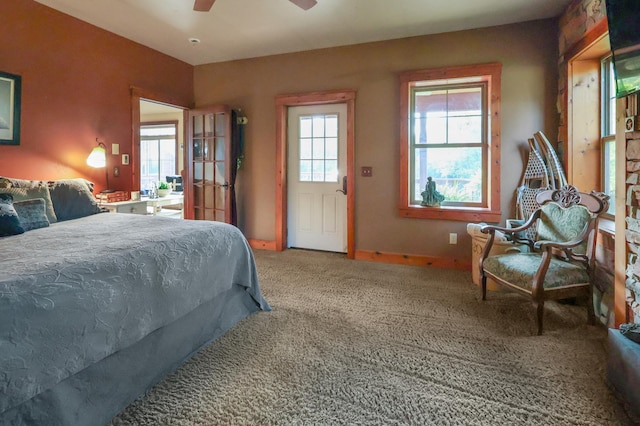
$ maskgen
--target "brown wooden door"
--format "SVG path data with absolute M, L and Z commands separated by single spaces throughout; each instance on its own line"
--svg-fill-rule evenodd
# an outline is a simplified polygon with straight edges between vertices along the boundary
M 231 193 L 229 189 L 231 148 L 231 109 L 225 105 L 220 105 L 191 110 L 188 113 L 187 127 L 185 188 L 186 200 L 185 218 L 189 219 L 217 221 L 231 223 Z

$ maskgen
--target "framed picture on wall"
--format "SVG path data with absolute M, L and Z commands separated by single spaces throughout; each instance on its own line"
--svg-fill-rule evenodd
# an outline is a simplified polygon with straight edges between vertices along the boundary
M 20 119 L 21 97 L 21 76 L 0 72 L 0 144 L 13 145 L 19 145 L 20 141 Z

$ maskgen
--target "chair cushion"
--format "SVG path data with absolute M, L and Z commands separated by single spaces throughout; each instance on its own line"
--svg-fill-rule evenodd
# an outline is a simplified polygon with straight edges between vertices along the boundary
M 580 235 L 586 225 L 591 219 L 591 214 L 588 209 L 580 205 L 576 205 L 565 208 L 555 203 L 547 203 L 541 207 L 541 215 L 538 223 L 537 236 L 537 240 L 543 240 L 559 242 L 567 242 L 573 240 Z M 587 242 L 584 243 L 573 249 L 575 253 L 586 254 Z
M 491 256 L 487 257 L 483 263 L 484 270 L 507 281 L 512 284 L 524 289 L 531 291 L 533 278 L 539 267 L 542 259 L 542 255 L 538 253 L 516 253 Z M 555 288 L 567 285 L 583 283 L 589 283 L 589 277 L 585 267 L 581 264 L 560 260 L 552 257 L 543 285 L 545 289 Z

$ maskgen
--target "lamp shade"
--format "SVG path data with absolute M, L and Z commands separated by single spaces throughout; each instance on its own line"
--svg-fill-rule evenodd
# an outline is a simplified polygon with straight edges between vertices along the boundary
M 101 146 L 94 147 L 87 159 L 87 164 L 92 167 L 97 168 L 101 168 L 106 167 L 106 152 L 105 148 Z

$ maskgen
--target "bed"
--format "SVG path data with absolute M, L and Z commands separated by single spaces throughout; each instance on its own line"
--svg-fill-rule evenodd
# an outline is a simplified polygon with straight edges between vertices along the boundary
M 141 394 L 162 379 L 205 345 L 219 337 L 241 320 L 259 310 L 271 310 L 260 291 L 253 255 L 241 232 L 233 226 L 215 222 L 178 220 L 169 218 L 96 212 L 82 217 L 51 222 L 45 226 L 0 239 L 0 424 L 103 425 Z M 46 211 L 46 202 L 39 205 Z

